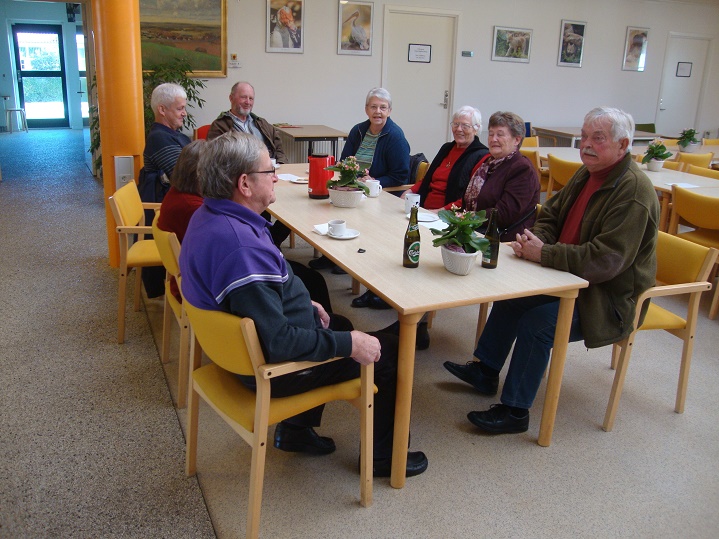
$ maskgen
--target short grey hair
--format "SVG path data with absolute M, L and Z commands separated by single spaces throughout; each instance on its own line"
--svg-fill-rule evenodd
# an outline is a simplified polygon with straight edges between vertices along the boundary
M 614 142 L 617 142 L 625 138 L 629 141 L 627 152 L 631 150 L 635 128 L 635 123 L 632 116 L 628 113 L 620 109 L 606 106 L 601 106 L 593 109 L 587 113 L 584 119 L 584 124 L 590 124 L 607 119 L 611 125 L 611 135 Z
M 472 125 L 477 126 L 477 131 L 482 131 L 482 119 L 481 112 L 477 109 L 473 107 L 469 106 L 462 106 L 455 112 L 452 117 L 452 121 L 455 122 L 461 118 L 466 116 L 470 117 Z
M 176 98 L 188 99 L 185 89 L 178 84 L 172 83 L 164 83 L 159 85 L 153 90 L 151 98 L 151 107 L 154 113 L 158 115 L 158 109 L 160 105 L 169 106 L 173 104 Z
M 392 108 L 392 99 L 390 94 L 385 88 L 375 87 L 370 90 L 367 95 L 365 105 L 368 106 L 369 102 L 372 97 L 376 97 L 382 100 L 387 101 L 390 109 Z
M 489 128 L 496 127 L 506 127 L 509 129 L 512 136 L 521 138 L 518 148 L 521 147 L 526 132 L 524 120 L 518 115 L 512 112 L 500 111 L 493 113 L 489 120 Z
M 253 135 L 242 132 L 230 131 L 214 139 L 206 141 L 198 165 L 198 176 L 202 195 L 207 198 L 220 199 L 231 199 L 239 177 L 243 174 L 247 174 L 256 170 L 259 165 L 263 152 L 267 154 L 267 149 L 261 140 Z
M 198 139 L 185 146 L 182 150 L 173 169 L 170 181 L 171 185 L 177 190 L 184 193 L 200 194 L 200 189 L 198 177 L 198 163 L 205 143 L 205 139 Z
M 244 84 L 250 86 L 252 89 L 254 93 L 255 91 L 254 86 L 250 83 L 246 81 L 239 81 L 234 84 L 231 88 L 230 95 L 233 95 L 239 86 Z

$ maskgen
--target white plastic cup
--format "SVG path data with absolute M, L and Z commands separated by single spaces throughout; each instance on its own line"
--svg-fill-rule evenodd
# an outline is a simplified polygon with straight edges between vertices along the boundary
M 346 220 L 336 219 L 328 221 L 328 233 L 333 236 L 344 236 L 346 229 Z
M 365 181 L 365 183 L 369 189 L 369 197 L 378 197 L 382 190 L 382 186 L 379 180 L 374 179 L 370 179 Z
M 406 193 L 405 198 L 405 213 L 408 214 L 411 212 L 411 207 L 415 206 L 419 207 L 420 201 L 420 195 L 415 193 Z

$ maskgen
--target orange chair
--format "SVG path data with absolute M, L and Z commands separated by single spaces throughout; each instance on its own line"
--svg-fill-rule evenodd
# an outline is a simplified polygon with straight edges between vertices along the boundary
M 582 165 L 581 162 L 568 161 L 558 158 L 551 154 L 548 154 L 549 174 L 547 192 L 547 199 L 552 197 L 555 191 L 559 191 L 563 187 Z
M 208 138 L 207 137 L 208 132 L 211 126 L 212 125 L 208 124 L 199 127 L 194 130 L 194 133 L 193 140 L 204 139 Z

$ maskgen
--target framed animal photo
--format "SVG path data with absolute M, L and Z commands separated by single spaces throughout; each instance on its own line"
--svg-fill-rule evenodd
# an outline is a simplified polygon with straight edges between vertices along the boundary
M 304 42 L 303 37 L 303 8 L 304 0 L 266 0 L 267 7 L 266 52 L 303 53 Z
M 645 65 L 649 28 L 627 27 L 624 51 L 624 56 L 622 70 L 644 72 Z
M 585 41 L 585 32 L 587 23 L 578 21 L 562 20 L 561 23 L 558 59 L 558 66 L 576 67 L 581 68 Z
M 338 54 L 357 55 L 362 55 L 371 56 L 372 50 L 373 10 L 374 5 L 373 2 L 350 2 L 338 1 L 339 18 L 338 23 Z
M 492 57 L 492 61 L 505 61 L 512 62 L 529 63 L 530 57 L 532 34 L 532 29 L 526 29 L 495 26 L 494 31 Z

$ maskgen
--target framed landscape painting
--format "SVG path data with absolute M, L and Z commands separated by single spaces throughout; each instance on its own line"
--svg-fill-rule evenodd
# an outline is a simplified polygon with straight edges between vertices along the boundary
M 645 67 L 645 63 L 649 29 L 647 28 L 627 27 L 624 52 L 624 56 L 622 70 L 643 72 Z
M 192 75 L 199 77 L 226 77 L 227 70 L 226 51 L 226 0 L 197 0 L 168 3 L 157 0 L 140 0 L 140 17 L 142 64 L 144 70 L 151 69 L 153 65 L 165 63 L 175 58 L 184 58 L 192 67 Z
M 558 65 L 562 66 L 577 67 L 581 67 L 584 49 L 586 22 L 562 20 L 561 26 L 558 59 Z
M 527 29 L 494 26 L 494 32 L 492 56 L 493 61 L 502 61 L 528 63 L 531 49 L 532 29 Z
M 266 0 L 267 13 L 266 36 L 266 52 L 303 53 L 303 6 L 304 0 Z
M 373 8 L 373 2 L 347 2 L 339 1 L 339 8 L 338 35 L 338 54 L 359 55 L 372 55 L 372 48 Z

